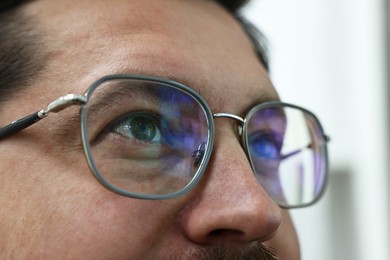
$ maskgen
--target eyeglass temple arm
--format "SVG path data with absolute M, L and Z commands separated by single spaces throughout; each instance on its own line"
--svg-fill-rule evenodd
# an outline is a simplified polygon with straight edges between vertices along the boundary
M 280 160 L 283 160 L 288 158 L 294 155 L 299 153 L 303 150 L 307 148 L 312 148 L 313 144 L 314 143 L 311 143 L 306 146 L 302 148 L 280 156 Z M 325 143 L 326 143 L 330 142 L 331 138 L 328 135 L 324 134 L 324 139 Z
M 2 139 L 18 132 L 34 124 L 42 119 L 48 115 L 48 113 L 52 112 L 56 113 L 61 111 L 67 107 L 73 105 L 78 105 L 86 103 L 86 97 L 81 95 L 73 94 L 68 94 L 55 100 L 48 105 L 46 109 L 43 109 L 39 111 L 25 117 L 12 122 L 12 123 L 0 129 L 0 139 Z

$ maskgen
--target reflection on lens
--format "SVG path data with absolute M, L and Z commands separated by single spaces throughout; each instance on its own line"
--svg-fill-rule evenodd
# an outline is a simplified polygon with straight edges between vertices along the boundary
M 98 173 L 98 178 L 102 178 L 108 185 L 133 194 L 164 195 L 180 191 L 189 184 L 197 173 L 203 157 L 199 148 L 206 149 L 208 144 L 209 132 L 208 120 L 204 109 L 194 97 L 180 89 L 165 83 L 133 79 L 110 80 L 97 87 L 91 95 L 88 104 L 87 129 L 90 142 L 90 154 Z M 192 156 L 198 151 L 197 157 Z
M 324 186 L 326 171 L 326 152 L 324 136 L 320 125 L 314 116 L 308 112 L 299 108 L 291 106 L 284 106 L 280 105 L 274 106 L 259 106 L 250 112 L 247 119 L 246 134 L 247 134 L 246 143 L 250 160 L 253 168 L 258 179 L 264 188 L 268 193 L 280 206 L 287 207 L 295 207 L 307 205 L 316 201 L 321 194 Z

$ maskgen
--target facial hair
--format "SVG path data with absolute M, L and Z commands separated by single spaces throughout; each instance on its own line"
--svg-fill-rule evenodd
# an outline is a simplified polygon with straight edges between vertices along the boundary
M 266 246 L 259 242 L 254 245 L 248 248 L 243 249 L 235 248 L 230 248 L 226 246 L 207 247 L 203 248 L 198 248 L 194 250 L 190 253 L 185 255 L 172 255 L 166 259 L 173 260 L 185 260 L 189 259 L 204 260 L 278 260 L 274 249 Z

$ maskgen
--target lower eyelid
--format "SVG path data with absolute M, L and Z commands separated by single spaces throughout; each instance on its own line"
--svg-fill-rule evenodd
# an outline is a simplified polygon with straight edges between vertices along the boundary
M 111 140 L 112 138 L 115 142 L 126 143 L 131 143 L 131 145 L 135 145 L 150 146 L 160 146 L 161 144 L 161 142 L 151 141 L 150 142 L 142 141 L 136 138 L 127 137 L 119 133 L 115 132 L 111 132 L 107 134 Z
M 154 155 L 149 152 L 154 152 L 161 149 L 161 144 L 149 143 L 141 142 L 135 139 L 126 138 L 116 133 L 112 133 L 107 132 L 105 135 L 98 138 L 91 144 L 91 149 L 96 150 L 104 150 L 111 154 L 116 153 L 121 154 L 125 157 L 134 152 L 140 152 L 145 151 L 145 154 L 149 153 L 149 157 L 150 156 Z

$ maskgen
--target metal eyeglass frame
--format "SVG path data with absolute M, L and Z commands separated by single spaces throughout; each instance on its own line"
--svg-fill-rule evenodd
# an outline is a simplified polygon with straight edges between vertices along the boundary
M 230 113 L 212 113 L 208 105 L 200 95 L 189 87 L 175 81 L 153 76 L 130 74 L 115 74 L 102 77 L 93 83 L 82 95 L 78 94 L 69 94 L 62 96 L 48 104 L 46 108 L 15 121 L 0 129 L 0 140 L 17 133 L 41 120 L 51 113 L 58 113 L 70 106 L 76 105 L 80 106 L 80 116 L 81 134 L 84 152 L 89 166 L 93 174 L 103 186 L 115 193 L 129 197 L 152 200 L 175 198 L 186 193 L 194 187 L 200 180 L 210 159 L 213 148 L 214 140 L 214 118 L 225 117 L 238 121 L 238 133 L 240 136 L 243 147 L 250 162 L 252 169 L 254 168 L 253 163 L 248 153 L 248 141 L 246 137 L 246 121 L 252 114 L 260 108 L 277 107 L 291 107 L 302 111 L 310 115 L 317 123 L 324 137 L 325 174 L 324 186 L 315 200 L 309 203 L 295 206 L 279 205 L 284 208 L 295 208 L 308 206 L 318 201 L 324 192 L 327 183 L 328 161 L 327 149 L 326 144 L 330 139 L 324 132 L 322 126 L 316 116 L 309 111 L 301 107 L 294 105 L 277 101 L 268 102 L 257 105 L 250 110 L 244 118 Z M 208 126 L 208 138 L 207 145 L 198 169 L 191 181 L 182 189 L 172 193 L 160 195 L 156 195 L 133 193 L 109 184 L 100 173 L 93 159 L 87 133 L 87 104 L 90 97 L 96 88 L 106 81 L 119 80 L 124 80 L 126 79 L 140 80 L 154 83 L 168 85 L 186 93 L 196 100 L 204 111 Z M 282 159 L 295 154 L 301 150 L 297 150 L 283 156 Z M 200 151 L 201 147 L 193 153 L 195 154 Z

